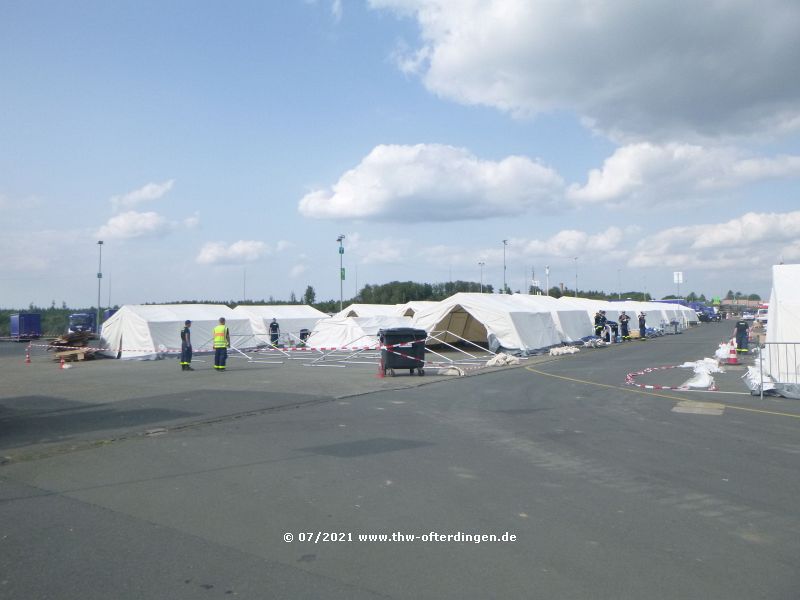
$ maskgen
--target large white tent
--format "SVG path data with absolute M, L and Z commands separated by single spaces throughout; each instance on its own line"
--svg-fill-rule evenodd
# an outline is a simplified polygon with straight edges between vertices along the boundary
M 506 295 L 458 293 L 419 313 L 414 316 L 414 326 L 429 332 L 439 332 L 438 340 L 450 343 L 464 340 L 476 343 L 487 343 L 490 349 L 528 352 L 560 344 L 561 340 L 556 324 L 549 308 L 537 309 L 513 296 Z
M 219 317 L 224 317 L 231 334 L 232 346 L 239 347 L 253 345 L 253 333 L 249 319 L 236 313 L 228 307 L 223 305 L 189 304 L 167 305 L 124 305 L 102 325 L 101 346 L 106 349 L 102 354 L 116 358 L 150 360 L 158 358 L 165 353 L 180 353 L 180 333 L 186 320 L 192 320 L 191 333 L 194 352 L 212 351 L 213 328 L 218 324 Z
M 677 321 L 684 329 L 691 322 L 697 320 L 696 314 L 692 309 L 679 305 L 661 302 L 619 301 L 614 302 L 610 301 L 562 296 L 557 302 L 585 310 L 592 320 L 596 312 L 605 309 L 607 318 L 612 321 L 618 322 L 620 313 L 624 311 L 631 318 L 630 329 L 638 329 L 638 313 L 645 312 L 646 322 L 648 327 L 669 329 L 670 323 Z
M 253 332 L 259 343 L 270 343 L 269 330 L 269 325 L 274 317 L 278 322 L 283 343 L 296 344 L 299 340 L 300 332 L 303 328 L 311 331 L 320 320 L 327 318 L 326 314 L 308 305 L 239 305 L 232 311 L 241 317 L 248 318 Z
M 800 264 L 791 265 L 774 265 L 772 271 L 773 279 L 768 310 L 766 344 L 756 365 L 763 366 L 763 371 L 774 384 L 775 391 L 788 398 L 800 399 Z
M 773 281 L 768 310 L 767 343 L 800 343 L 800 263 L 790 265 L 775 265 L 772 269 Z
M 332 317 L 318 321 L 307 342 L 309 347 L 326 349 L 339 348 L 364 347 L 364 346 L 377 347 L 379 342 L 377 334 L 380 329 L 412 326 L 412 321 L 409 317 L 380 315 L 369 317 Z
M 561 341 L 567 343 L 575 342 L 594 333 L 592 320 L 584 309 L 579 307 L 571 307 L 551 297 L 542 295 L 534 295 L 516 294 L 510 297 L 521 305 L 529 307 L 535 312 L 546 310 L 550 311 Z

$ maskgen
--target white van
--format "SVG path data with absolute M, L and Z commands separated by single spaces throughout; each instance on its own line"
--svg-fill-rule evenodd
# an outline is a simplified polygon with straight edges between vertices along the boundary
M 761 323 L 766 324 L 768 320 L 768 309 L 762 308 L 757 311 L 755 318 L 756 321 Z

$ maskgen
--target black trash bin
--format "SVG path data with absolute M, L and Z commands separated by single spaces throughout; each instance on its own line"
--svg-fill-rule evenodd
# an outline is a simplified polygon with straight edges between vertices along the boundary
M 382 346 L 381 353 L 381 361 L 384 374 L 394 375 L 394 369 L 408 369 L 412 375 L 416 369 L 418 376 L 424 376 L 425 344 L 427 334 L 425 330 L 410 328 L 390 328 L 379 330 L 378 335 Z

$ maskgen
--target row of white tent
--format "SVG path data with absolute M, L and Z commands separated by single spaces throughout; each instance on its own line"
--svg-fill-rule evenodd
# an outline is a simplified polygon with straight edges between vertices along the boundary
M 609 320 L 617 322 L 622 311 L 631 317 L 631 328 L 638 328 L 638 314 L 645 312 L 647 326 L 668 329 L 676 322 L 681 329 L 698 320 L 696 312 L 680 305 L 654 302 L 612 302 L 578 298 L 538 296 L 518 294 L 510 295 L 459 293 L 439 302 L 412 302 L 396 305 L 354 304 L 326 320 L 319 322 L 312 333 L 309 342 L 312 347 L 354 347 L 377 344 L 377 330 L 388 327 L 412 327 L 426 330 L 436 341 L 450 343 L 463 341 L 487 345 L 492 350 L 502 349 L 513 352 L 529 352 L 565 343 L 575 342 L 594 333 L 594 314 L 603 309 Z
M 414 302 L 398 305 L 353 304 L 330 317 L 312 307 L 304 305 L 239 306 L 234 309 L 221 305 L 176 304 L 172 305 L 125 305 L 104 323 L 101 336 L 107 356 L 139 359 L 154 358 L 166 352 L 177 352 L 180 346 L 179 334 L 185 320 L 191 320 L 193 345 L 196 352 L 211 350 L 212 329 L 223 316 L 231 332 L 233 347 L 250 348 L 270 343 L 268 328 L 273 317 L 280 324 L 282 343 L 291 346 L 299 343 L 301 330 L 310 330 L 306 346 L 317 348 L 351 348 L 376 347 L 378 330 L 397 327 L 422 328 L 438 341 L 447 343 L 470 342 L 513 352 L 529 352 L 565 343 L 575 342 L 594 333 L 593 318 L 596 311 L 605 310 L 608 320 L 616 321 L 623 310 L 630 316 L 632 329 L 638 327 L 637 315 L 644 311 L 648 326 L 667 328 L 676 323 L 681 328 L 696 320 L 696 312 L 683 306 L 656 302 L 610 302 L 579 298 L 554 298 L 546 296 L 459 293 L 439 302 Z

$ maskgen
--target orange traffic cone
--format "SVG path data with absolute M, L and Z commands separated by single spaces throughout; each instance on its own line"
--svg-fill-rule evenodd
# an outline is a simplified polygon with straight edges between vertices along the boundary
M 378 372 L 375 378 L 385 378 L 385 373 L 384 362 L 382 358 L 380 359 Z
M 735 345 L 733 341 L 731 341 L 729 351 L 729 355 L 727 361 L 727 365 L 738 365 L 738 359 Z
M 25 364 L 31 364 L 30 351 L 30 344 L 26 349 L 26 353 Z
M 63 357 L 61 357 L 60 362 L 60 369 L 65 369 L 65 362 Z

